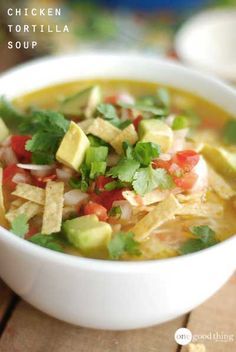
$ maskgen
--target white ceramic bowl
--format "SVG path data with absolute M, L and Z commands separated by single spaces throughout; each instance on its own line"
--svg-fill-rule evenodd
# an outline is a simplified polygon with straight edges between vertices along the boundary
M 236 8 L 226 9 L 227 10 L 216 9 L 205 11 L 196 15 L 188 20 L 181 28 L 176 37 L 175 44 L 176 51 L 181 60 L 186 63 L 198 68 L 200 68 L 218 75 L 222 78 L 232 81 L 236 81 L 236 42 L 235 38 L 236 24 Z
M 18 294 L 25 300 L 45 313 L 67 322 L 87 327 L 119 330 L 145 327 L 164 322 L 192 310 L 219 289 L 227 280 L 236 268 L 236 236 L 201 252 L 171 259 L 136 262 L 118 262 L 88 259 L 58 253 L 42 248 L 23 240 L 1 228 L 0 233 L 0 274 L 3 280 Z M 221 106 L 233 114 L 236 110 L 236 94 L 234 90 L 219 81 L 173 63 L 139 56 L 92 54 L 49 58 L 25 64 L 1 76 L 0 81 L 0 92 L 11 98 L 23 93 L 51 84 L 83 78 L 101 77 L 126 78 L 167 84 L 193 92 Z

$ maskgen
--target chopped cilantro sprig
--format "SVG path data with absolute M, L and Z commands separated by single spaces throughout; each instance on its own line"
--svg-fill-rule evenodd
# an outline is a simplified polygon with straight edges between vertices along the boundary
M 21 214 L 16 217 L 15 218 L 11 223 L 11 227 L 10 231 L 19 237 L 24 238 L 24 237 L 27 233 L 29 231 L 29 227 L 26 215 L 25 214 Z
M 36 164 L 49 164 L 55 162 L 55 155 L 61 140 L 65 134 L 69 126 L 69 121 L 65 119 L 63 115 L 57 112 L 46 110 L 32 110 L 26 114 L 20 112 L 8 101 L 2 97 L 0 99 L 0 115 L 8 126 L 14 129 L 17 127 L 20 133 L 24 134 L 31 135 L 32 139 L 27 142 L 26 146 L 26 150 L 32 152 L 32 162 Z
M 64 252 L 62 244 L 62 240 L 58 237 L 58 234 L 45 235 L 40 233 L 34 235 L 28 239 L 28 241 L 38 245 L 45 248 L 60 252 Z M 27 218 L 25 214 L 20 214 L 12 221 L 10 231 L 19 237 L 24 238 L 25 236 L 29 231 L 29 226 Z
M 134 104 L 128 104 L 121 101 L 117 104 L 123 108 L 137 110 L 144 114 L 152 115 L 157 118 L 165 117 L 168 115 L 170 106 L 170 96 L 168 90 L 165 88 L 158 88 L 156 94 L 152 95 L 144 96 L 138 98 Z
M 180 254 L 186 254 L 196 252 L 214 245 L 218 242 L 216 238 L 216 235 L 214 231 L 207 225 L 203 225 L 199 226 L 194 226 L 190 227 L 190 231 L 194 237 L 194 238 L 190 239 L 183 244 L 180 248 Z
M 118 178 L 120 181 L 125 182 L 129 182 L 131 183 L 137 170 L 139 169 L 140 165 L 140 163 L 136 160 L 129 159 L 125 158 L 122 158 L 118 163 L 118 164 L 110 169 L 107 174 L 108 176 L 112 176 L 114 178 Z
M 60 240 L 56 234 L 47 235 L 43 234 L 36 234 L 29 238 L 29 242 L 31 242 L 42 247 L 53 250 L 59 252 L 64 252 L 64 250 L 62 244 Z
M 31 119 L 23 123 L 19 126 L 19 130 L 23 133 L 33 134 L 32 139 L 26 143 L 26 150 L 32 152 L 32 162 L 38 164 L 49 164 L 55 162 L 55 155 L 61 141 L 67 131 L 69 127 L 69 121 L 64 118 L 64 116 L 59 113 L 53 111 L 43 110 L 36 110 L 32 112 Z
M 102 103 L 97 106 L 97 112 L 101 114 L 103 118 L 115 126 L 119 128 L 122 122 L 118 116 L 115 108 L 112 104 L 108 104 Z
M 149 142 L 138 142 L 135 147 L 133 153 L 135 159 L 139 161 L 141 165 L 146 166 L 148 166 L 153 159 L 159 157 L 160 153 L 160 146 L 156 144 Z
M 135 191 L 142 196 L 151 191 L 157 188 L 164 189 L 169 189 L 173 186 L 173 182 L 172 178 L 166 171 L 166 170 L 160 168 L 158 169 L 153 169 L 151 165 L 147 167 L 138 169 L 135 174 L 133 180 L 132 184 Z
M 138 194 L 143 195 L 151 191 L 156 188 L 164 189 L 168 189 L 173 186 L 173 182 L 171 176 L 163 169 L 153 169 L 151 165 L 152 160 L 160 155 L 160 146 L 153 143 L 147 142 L 138 142 L 134 148 L 127 142 L 124 142 L 123 145 L 125 156 L 121 158 L 117 165 L 113 167 L 108 171 L 107 175 L 116 178 L 122 182 L 130 183 Z
M 141 253 L 139 247 L 139 242 L 137 242 L 134 238 L 134 234 L 131 232 L 119 232 L 115 234 L 115 235 L 111 240 L 108 245 L 109 257 L 114 260 L 115 260 L 119 259 L 122 255 L 126 253 L 132 255 L 139 256 Z

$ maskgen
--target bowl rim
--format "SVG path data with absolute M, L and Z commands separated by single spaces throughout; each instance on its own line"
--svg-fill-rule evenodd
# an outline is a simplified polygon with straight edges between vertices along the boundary
M 99 259 L 75 256 L 71 254 L 58 252 L 39 246 L 17 236 L 5 228 L 0 225 L 0 235 L 4 237 L 3 240 L 16 247 L 21 251 L 31 255 L 62 263 L 66 265 L 82 267 L 83 269 L 100 271 L 102 269 L 106 271 L 114 271 L 125 272 L 128 270 L 134 272 L 139 272 L 148 268 L 155 268 L 156 266 L 171 265 L 171 266 L 177 262 L 191 260 L 199 256 L 203 256 L 218 250 L 219 251 L 225 247 L 232 244 L 236 244 L 236 233 L 227 239 L 211 247 L 196 252 L 174 257 L 158 259 L 126 261 Z M 0 75 L 0 80 L 8 78 L 6 77 L 31 66 L 39 64 L 47 64 L 47 63 L 63 59 L 73 59 L 82 57 L 84 58 L 88 57 L 90 58 L 95 56 L 104 57 L 128 59 L 133 58 L 143 60 L 150 60 L 155 62 L 177 70 L 181 70 L 186 73 L 191 74 L 193 79 L 197 76 L 213 84 L 220 86 L 227 93 L 236 96 L 236 90 L 231 86 L 227 84 L 223 81 L 209 74 L 200 72 L 196 69 L 187 67 L 170 59 L 164 58 L 154 58 L 144 54 L 131 53 L 115 53 L 96 51 L 96 52 L 68 54 L 64 55 L 46 56 L 42 58 L 33 59 L 28 62 L 18 65 Z M 39 90 L 41 88 L 37 88 L 32 90 L 35 91 Z M 44 87 L 51 86 L 49 84 Z M 53 83 L 52 85 L 57 84 L 59 83 Z

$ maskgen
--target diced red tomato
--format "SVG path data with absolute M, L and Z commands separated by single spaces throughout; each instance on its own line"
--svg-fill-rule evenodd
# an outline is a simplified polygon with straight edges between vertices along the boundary
M 169 170 L 171 166 L 172 161 L 170 160 L 166 161 L 168 160 L 155 159 L 157 160 L 153 160 L 152 165 L 152 166 L 154 169 L 161 168 L 165 169 L 165 170 L 169 171 Z
M 13 150 L 20 161 L 26 162 L 26 163 L 31 161 L 31 157 L 32 153 L 26 150 L 25 147 L 27 141 L 31 139 L 31 137 L 29 136 L 13 135 L 11 138 L 11 145 Z
M 102 176 L 98 176 L 95 182 L 96 185 L 95 186 L 96 190 L 101 191 L 103 191 L 106 184 L 107 184 L 111 182 L 115 180 L 111 177 L 108 177 L 104 176 L 100 175 Z
M 158 168 L 162 168 L 169 172 L 172 176 L 176 185 L 184 190 L 188 190 L 192 188 L 197 180 L 198 176 L 193 172 L 191 172 L 198 162 L 200 158 L 199 154 L 192 150 L 183 150 L 185 151 L 180 151 L 175 154 L 172 159 L 168 161 L 157 159 L 152 162 L 152 165 L 154 169 Z
M 106 104 L 109 104 L 116 105 L 118 100 L 118 96 L 114 95 L 110 96 L 105 97 L 105 98 L 104 100 Z
M 185 173 L 183 176 L 179 177 L 174 177 L 174 181 L 177 187 L 179 187 L 183 189 L 184 190 L 188 190 L 192 188 L 196 182 L 198 177 L 198 175 L 197 174 L 193 172 L 188 172 L 190 173 Z
M 122 194 L 122 192 L 125 190 L 123 189 L 115 189 L 117 190 L 108 191 L 104 191 L 99 194 L 94 193 L 92 194 L 91 195 L 91 200 L 100 204 L 106 208 L 108 210 L 110 210 L 114 201 L 121 200 L 125 199 L 124 198 Z
M 3 173 L 3 185 L 8 188 L 12 191 L 15 189 L 16 185 L 15 181 L 14 183 L 13 180 L 14 176 L 17 174 L 21 174 L 26 176 L 27 174 L 28 173 L 24 170 L 16 166 L 18 165 L 15 164 L 11 164 L 4 168 Z
M 177 152 L 173 159 L 173 163 L 174 162 L 181 167 L 184 171 L 188 172 L 190 171 L 198 164 L 200 157 L 198 153 L 192 150 L 183 150 L 185 151 L 181 151 Z
M 102 221 L 106 221 L 108 218 L 107 209 L 103 206 L 102 205 L 92 201 L 89 201 L 84 207 L 84 215 L 88 215 L 95 214 L 101 222 Z
M 143 116 L 142 115 L 138 115 L 133 121 L 133 125 L 134 125 L 136 131 L 138 131 L 138 127 L 140 122 L 143 120 Z
M 55 175 L 57 174 L 53 174 L 48 176 L 42 177 L 34 177 L 33 180 L 33 184 L 38 187 L 43 188 L 47 187 L 46 186 L 46 183 L 49 181 L 55 180 L 57 176 Z
M 35 227 L 31 225 L 30 225 L 28 233 L 25 235 L 25 239 L 27 239 L 31 237 L 37 233 L 39 232 L 36 227 Z

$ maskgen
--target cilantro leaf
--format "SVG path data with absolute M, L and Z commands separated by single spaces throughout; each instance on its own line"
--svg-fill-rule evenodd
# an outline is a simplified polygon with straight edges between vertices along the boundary
M 190 230 L 195 237 L 200 239 L 203 243 L 208 244 L 214 242 L 215 242 L 215 232 L 207 225 L 204 225 L 200 226 L 194 226 L 190 227 Z
M 205 248 L 205 247 L 202 241 L 198 239 L 188 239 L 180 248 L 180 254 L 184 255 L 185 254 L 193 253 L 201 250 Z
M 29 230 L 29 227 L 26 215 L 24 214 L 20 214 L 13 220 L 11 224 L 11 228 L 10 231 L 14 233 L 16 235 L 22 238 L 24 238 L 24 237 Z
M 138 142 L 134 148 L 126 141 L 122 143 L 125 157 L 120 160 L 117 165 L 111 168 L 107 174 L 113 177 L 118 179 L 123 182 L 128 182 L 132 183 L 134 190 L 139 194 L 143 195 L 148 192 L 149 192 L 158 187 L 164 189 L 171 188 L 173 184 L 172 178 L 167 173 L 164 169 L 160 169 L 154 170 L 150 164 L 153 159 L 159 156 L 160 152 L 160 146 L 153 143 L 147 142 Z M 140 167 L 141 165 L 146 167 Z M 113 188 L 113 182 L 111 186 Z M 108 184 L 107 187 L 111 187 Z M 114 183 L 114 187 L 116 186 Z
M 114 180 L 114 181 L 107 183 L 104 187 L 105 190 L 111 191 L 116 189 L 120 189 L 126 187 L 127 185 L 127 184 L 118 180 L 119 181 Z
M 69 125 L 69 121 L 65 119 L 63 115 L 57 112 L 48 110 L 42 110 L 36 109 L 31 112 L 31 113 L 28 120 L 20 124 L 19 129 L 21 133 L 33 134 L 38 131 L 41 130 L 61 135 L 61 134 L 65 134 L 68 129 Z
M 126 182 L 132 182 L 135 172 L 137 171 L 140 166 L 140 164 L 138 161 L 124 158 L 120 160 L 117 165 L 111 168 L 107 174 L 112 177 L 117 178 L 121 181 Z
M 121 101 L 118 103 L 121 107 L 129 109 L 134 109 L 139 111 L 143 113 L 151 114 L 158 118 L 166 116 L 169 112 L 170 102 L 170 98 L 168 90 L 165 88 L 160 88 L 159 90 L 158 88 L 156 95 L 149 95 L 143 96 L 137 99 L 135 104 L 128 104 Z
M 69 122 L 59 113 L 51 111 L 43 110 L 35 110 L 32 114 L 30 121 L 22 123 L 19 128 L 21 132 L 25 133 L 29 133 L 33 134 L 33 138 L 26 143 L 26 150 L 32 152 L 32 161 L 37 164 L 47 164 L 51 163 L 55 161 L 55 155 L 61 141 L 67 131 L 69 127 Z
M 227 121 L 223 129 L 223 139 L 226 144 L 236 144 L 236 120 L 234 119 L 230 119 L 232 120 Z
M 149 165 L 152 160 L 160 155 L 160 146 L 156 144 L 149 142 L 138 142 L 135 147 L 134 150 L 134 158 L 142 164 L 142 165 L 147 166 Z
M 123 152 L 124 150 L 124 155 L 125 155 L 127 159 L 132 159 L 134 158 L 133 153 L 133 147 L 129 141 L 124 141 L 122 144 Z
M 33 243 L 42 247 L 46 248 L 59 252 L 64 252 L 61 241 L 60 240 L 57 235 L 51 234 L 53 235 L 36 234 L 29 238 L 29 241 Z
M 202 225 L 200 226 L 194 226 L 190 227 L 190 229 L 191 233 L 196 237 L 191 239 L 190 239 L 183 244 L 180 248 L 180 250 L 179 250 L 181 254 L 186 254 L 195 252 L 209 247 L 216 244 L 217 242 L 215 235 L 215 232 L 207 225 Z
M 139 142 L 133 147 L 128 141 L 124 141 L 123 144 L 123 150 L 125 155 L 127 159 L 133 159 L 139 162 L 141 165 L 148 166 L 152 160 L 160 155 L 160 146 L 154 143 L 150 142 Z
M 173 185 L 173 181 L 170 175 L 169 176 L 165 169 L 153 169 L 150 164 L 148 167 L 142 168 L 141 168 L 135 173 L 133 182 L 132 183 L 134 189 L 138 194 L 143 195 L 149 192 L 150 192 L 156 188 L 166 189 L 170 189 Z
M 97 106 L 97 111 L 101 114 L 103 118 L 112 124 L 117 127 L 120 127 L 121 122 L 122 122 L 118 116 L 116 112 L 116 110 L 114 106 L 110 104 L 106 104 L 102 103 Z
M 141 253 L 139 249 L 139 242 L 135 241 L 134 238 L 134 234 L 131 232 L 118 232 L 109 243 L 108 246 L 109 255 L 111 259 L 118 259 L 125 253 L 127 253 L 133 255 L 140 255 Z
M 28 151 L 32 152 L 32 162 L 36 164 L 48 164 L 52 163 L 55 159 L 55 155 L 59 145 L 60 140 L 58 137 L 46 132 L 40 132 L 40 131 L 33 135 L 33 136 L 31 140 L 27 141 L 25 149 Z
M 153 105 L 145 105 L 144 103 L 140 102 L 140 103 L 138 102 L 134 104 L 128 104 L 123 102 L 119 102 L 119 106 L 120 106 L 127 109 L 132 109 L 137 110 L 144 113 L 149 113 L 158 116 L 165 116 L 166 114 L 166 113 L 165 109 L 157 107 Z

